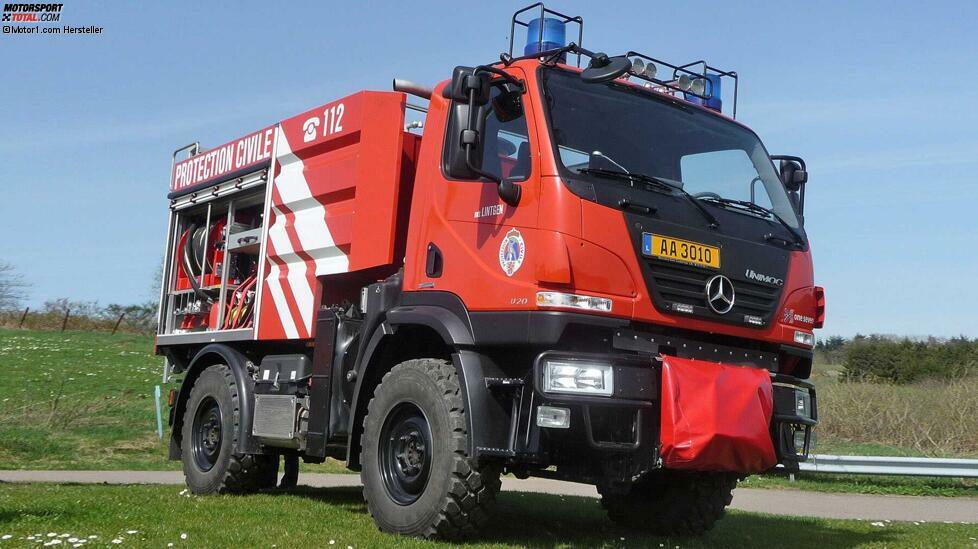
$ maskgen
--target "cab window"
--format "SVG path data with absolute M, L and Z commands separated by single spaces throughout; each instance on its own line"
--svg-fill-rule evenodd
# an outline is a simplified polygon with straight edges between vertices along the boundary
M 518 95 L 508 94 L 495 86 L 492 90 L 490 107 L 485 125 L 482 169 L 502 179 L 513 181 L 524 181 L 530 176 L 531 160 L 526 117 L 522 107 L 522 98 Z
M 685 190 L 694 195 L 701 193 L 714 193 L 722 197 L 752 202 L 768 208 L 772 207 L 771 200 L 754 164 L 746 151 L 739 149 L 730 149 L 692 154 L 681 157 L 681 178 Z

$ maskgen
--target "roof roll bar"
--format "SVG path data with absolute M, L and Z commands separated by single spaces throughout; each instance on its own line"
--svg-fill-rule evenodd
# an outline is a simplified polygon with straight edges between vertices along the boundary
M 538 2 L 515 12 L 512 17 L 508 52 L 509 58 L 513 58 L 513 53 L 516 25 L 526 27 L 529 33 L 529 25 L 530 21 L 520 21 L 518 16 L 539 7 L 539 18 L 542 22 L 539 26 L 539 34 L 537 42 L 542 50 L 544 39 L 544 30 L 545 26 L 543 22 L 547 14 L 554 16 L 564 24 L 571 23 L 576 23 L 578 26 L 578 39 L 576 43 L 579 47 L 583 42 L 583 18 L 580 16 L 571 16 L 546 8 L 543 2 Z M 581 56 L 583 51 L 568 50 L 564 48 L 560 48 L 565 52 L 577 53 L 577 67 L 581 67 Z M 528 57 L 544 57 L 541 55 L 550 52 L 541 52 L 538 54 L 532 55 Z
M 732 117 L 736 119 L 739 80 L 737 72 L 733 71 L 724 71 L 708 65 L 705 61 L 697 61 L 683 65 L 676 65 L 633 51 L 628 51 L 624 56 L 630 58 L 639 58 L 647 62 L 672 70 L 671 80 L 665 80 L 649 76 L 631 70 L 627 73 L 629 77 L 636 77 L 668 90 L 669 94 L 682 93 L 706 100 L 713 98 L 713 82 L 707 76 L 727 77 L 734 81 L 734 91 Z M 499 57 L 506 67 L 516 61 L 527 59 L 543 59 L 543 64 L 554 64 L 566 53 L 576 54 L 579 58 L 583 56 L 590 58 L 604 54 L 590 51 L 572 42 L 566 46 L 519 57 L 513 57 L 504 53 Z M 703 93 L 694 92 L 688 84 L 681 86 L 680 78 L 685 76 L 690 82 L 695 79 L 704 79 Z M 697 65 L 701 65 L 700 72 L 690 69 Z
M 736 71 L 724 71 L 708 65 L 703 59 L 678 66 L 681 69 L 686 69 L 697 65 L 701 65 L 701 74 L 705 76 L 711 74 L 721 77 L 728 77 L 733 79 L 734 83 L 733 106 L 733 118 L 736 119 L 737 101 L 738 96 L 739 78 Z

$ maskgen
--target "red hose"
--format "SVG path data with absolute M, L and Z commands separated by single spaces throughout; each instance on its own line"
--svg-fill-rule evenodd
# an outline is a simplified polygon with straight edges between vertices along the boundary
M 229 301 L 227 309 L 225 312 L 225 318 L 224 329 L 231 329 L 240 327 L 241 323 L 241 313 L 245 303 L 245 298 L 257 281 L 257 271 L 244 280 L 235 291 L 232 292 L 232 296 Z M 232 313 L 235 312 L 235 304 L 237 304 L 237 316 L 232 319 Z

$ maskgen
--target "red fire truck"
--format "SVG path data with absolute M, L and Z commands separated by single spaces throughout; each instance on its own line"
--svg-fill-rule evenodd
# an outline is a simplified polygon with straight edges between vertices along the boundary
M 283 485 L 294 484 L 299 460 L 315 463 L 334 457 L 361 474 L 364 497 L 379 529 L 408 535 L 453 538 L 474 532 L 487 521 L 502 472 L 596 484 L 611 520 L 669 535 L 702 532 L 722 516 L 738 477 L 807 459 L 817 418 L 815 389 L 809 382 L 815 329 L 823 326 L 824 292 L 814 284 L 809 242 L 804 226 L 805 164 L 799 157 L 770 156 L 755 133 L 735 119 L 738 76 L 700 61 L 677 65 L 635 51 L 613 56 L 582 48 L 583 21 L 536 4 L 513 14 L 510 34 L 526 33 L 526 47 L 487 64 L 455 68 L 451 78 L 431 88 L 396 80 L 392 92 L 361 90 L 217 147 L 187 146 L 174 153 L 157 352 L 165 357 L 166 378 L 182 379 L 170 396 L 170 458 L 180 459 L 193 493 L 247 492 L 276 486 L 281 462 L 285 462 Z

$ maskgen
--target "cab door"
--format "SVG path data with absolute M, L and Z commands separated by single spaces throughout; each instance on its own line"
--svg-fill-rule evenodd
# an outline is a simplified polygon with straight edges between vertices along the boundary
M 506 204 L 499 196 L 496 182 L 485 179 L 460 180 L 447 178 L 442 169 L 432 194 L 433 223 L 428 226 L 428 242 L 440 253 L 443 272 L 429 280 L 429 288 L 452 291 L 461 297 L 469 309 L 524 309 L 531 304 L 535 286 L 533 266 L 540 188 L 539 182 L 540 162 L 530 93 L 521 93 L 515 103 L 497 86 L 493 86 L 483 134 L 482 170 L 521 186 L 521 197 L 517 206 Z M 509 71 L 517 78 L 526 79 L 522 70 L 513 68 Z M 458 139 L 452 135 L 446 135 L 445 139 Z

